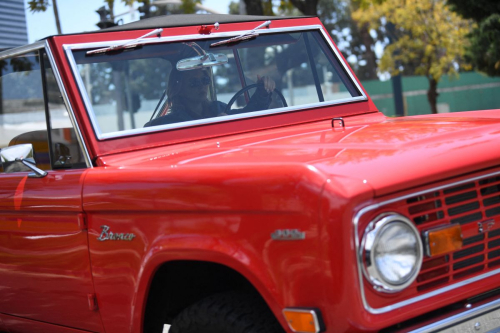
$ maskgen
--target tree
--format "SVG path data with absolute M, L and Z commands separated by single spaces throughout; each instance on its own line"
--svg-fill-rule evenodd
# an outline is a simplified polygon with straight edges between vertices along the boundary
M 261 0 L 244 0 L 245 4 L 246 13 L 249 15 L 264 15 L 263 9 L 262 2 Z
M 172 3 L 173 4 L 153 5 L 151 0 L 123 0 L 121 1 L 127 5 L 132 5 L 136 3 L 140 4 L 139 11 L 141 11 L 141 7 L 144 14 L 140 19 L 156 16 L 162 15 L 179 14 L 181 13 L 186 14 L 197 13 L 196 5 L 201 4 L 204 0 L 181 0 L 180 5 Z M 105 0 L 105 2 L 109 3 L 115 0 Z
M 271 0 L 243 0 L 245 4 L 245 6 L 246 14 L 251 15 L 262 15 L 271 16 L 275 15 L 273 8 L 273 1 Z
M 326 28 L 329 33 L 337 43 L 341 51 L 346 58 L 353 56 L 357 61 L 353 64 L 353 69 L 360 78 L 365 79 L 378 79 L 377 72 L 377 58 L 374 50 L 376 42 L 384 40 L 385 34 L 379 29 L 376 33 L 376 37 L 372 37 L 368 25 L 358 26 L 352 18 L 352 6 L 359 7 L 358 3 L 354 3 L 350 0 L 316 0 L 312 1 L 296 0 L 281 0 L 278 5 L 273 8 L 271 0 L 245 0 L 246 3 L 251 3 L 251 8 L 249 12 L 247 4 L 247 13 L 259 15 L 279 15 L 294 16 L 305 15 L 318 16 Z M 230 6 L 230 12 L 234 14 L 239 13 L 237 2 L 232 2 Z
M 197 4 L 201 4 L 203 2 L 200 0 L 182 0 L 179 8 L 182 12 L 186 14 L 191 13 L 195 13 L 196 11 L 196 6 Z
M 293 5 L 305 15 L 309 15 L 316 16 L 318 15 L 318 4 L 319 0 L 289 0 Z
M 239 1 L 231 1 L 229 5 L 229 14 L 234 15 L 240 14 L 240 6 Z
M 375 46 L 377 42 L 385 40 L 385 35 L 382 29 L 372 30 L 368 24 L 359 24 L 353 19 L 352 14 L 359 6 L 357 2 L 349 0 L 319 0 L 318 5 L 318 15 L 323 24 L 337 44 L 346 59 L 353 57 L 357 60 L 351 64 L 359 79 L 373 80 L 378 79 L 377 70 L 377 58 L 375 52 Z
M 470 46 L 467 50 L 465 57 L 475 68 L 486 73 L 491 76 L 500 76 L 500 2 L 488 0 L 448 0 L 450 7 L 465 18 L 472 19 L 479 25 L 472 30 L 469 36 Z
M 387 0 L 383 2 L 367 4 L 366 8 L 361 7 L 353 13 L 353 17 L 360 24 L 365 24 L 374 29 L 383 27 L 387 28 L 394 27 L 391 31 L 392 43 L 385 47 L 384 52 L 379 64 L 379 72 L 389 72 L 392 76 L 401 73 L 408 75 L 423 75 L 429 80 L 429 87 L 427 95 L 432 112 L 437 114 L 437 86 L 443 74 L 457 74 L 459 66 L 467 67 L 463 61 L 466 36 L 470 30 L 471 22 L 461 18 L 447 6 L 443 0 L 415 0 L 411 1 L 399 0 Z
M 278 5 L 276 5 L 276 1 L 270 0 L 244 0 L 247 15 L 262 15 L 273 16 L 277 14 L 292 16 L 295 15 L 308 15 L 317 16 L 317 8 L 319 0 L 280 0 Z M 232 1 L 230 4 L 230 13 L 237 14 L 239 13 L 237 2 Z M 297 8 L 300 12 L 293 13 L 293 8 Z
M 49 0 L 29 0 L 28 3 L 29 8 L 32 13 L 41 12 L 45 12 L 50 5 Z M 52 0 L 52 5 L 58 34 L 62 34 L 62 31 L 59 17 L 57 4 L 56 0 Z
M 114 11 L 114 0 L 105 0 L 105 1 L 108 5 L 110 18 L 113 23 L 115 22 Z
M 104 0 L 104 2 L 108 5 L 110 17 L 111 21 L 113 22 L 115 21 L 114 12 L 114 6 L 115 0 Z M 130 6 L 137 0 L 121 0 L 122 3 L 128 6 Z

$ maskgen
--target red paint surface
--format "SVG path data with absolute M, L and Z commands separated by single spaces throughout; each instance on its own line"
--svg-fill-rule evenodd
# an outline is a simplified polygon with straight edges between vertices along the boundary
M 283 324 L 281 312 L 284 307 L 316 307 L 322 311 L 328 331 L 375 331 L 495 287 L 495 277 L 476 283 L 465 289 L 381 315 L 369 315 L 361 304 L 353 238 L 352 218 L 356 211 L 383 196 L 420 188 L 439 181 L 499 166 L 500 121 L 498 111 L 393 119 L 387 119 L 368 101 L 176 130 L 163 131 L 132 137 L 99 141 L 95 137 L 62 50 L 63 44 L 125 39 L 141 36 L 148 30 L 54 37 L 50 39 L 73 108 L 96 167 L 82 171 L 50 171 L 45 179 L 26 178 L 27 173 L 0 174 L 0 247 L 0 279 L 3 288 L 0 309 L 2 323 L 15 331 L 48 331 L 48 322 L 67 328 L 111 333 L 140 332 L 149 284 L 156 269 L 165 262 L 178 259 L 216 262 L 238 271 L 254 285 Z M 299 229 L 307 234 L 305 241 L 287 242 L 272 241 L 270 236 L 276 229 Z M 104 224 L 116 233 L 135 233 L 134 241 L 97 241 Z M 275 21 L 273 27 L 319 24 L 318 18 Z M 260 22 L 221 25 L 220 32 L 251 29 Z M 166 29 L 165 35 L 196 34 L 199 27 Z M 331 128 L 331 117 L 344 116 L 346 129 Z M 97 296 L 98 311 L 89 310 L 88 293 Z M 86 215 L 89 230 L 82 230 L 81 213 Z
M 0 312 L 14 316 L 71 327 L 99 331 L 101 327 L 99 314 L 88 310 L 87 293 L 93 291 L 88 250 L 87 232 L 83 230 L 77 214 L 82 211 L 81 193 L 85 171 L 51 171 L 46 178 L 27 178 L 27 172 L 12 174 L 1 174 L 0 201 L 0 242 L 1 246 L 0 267 L 0 278 L 2 289 L 0 300 Z
M 277 313 L 285 306 L 315 306 L 321 309 L 328 323 L 347 330 L 362 329 L 380 329 L 489 289 L 494 278 L 475 284 L 468 289 L 411 306 L 411 311 L 397 311 L 382 315 L 370 315 L 363 311 L 346 311 L 353 308 L 361 309 L 355 254 L 352 247 L 352 217 L 358 206 L 370 198 L 421 186 L 471 172 L 480 165 L 486 169 L 498 165 L 498 157 L 488 153 L 499 139 L 499 119 L 489 118 L 473 119 L 461 114 L 435 120 L 430 117 L 396 120 L 385 119 L 377 115 L 346 118 L 346 130 L 332 129 L 329 120 L 244 134 L 105 157 L 99 162 L 107 166 L 89 171 L 84 191 L 84 208 L 90 216 L 89 227 L 92 262 L 101 273 L 95 279 L 97 292 L 106 290 L 110 301 L 119 295 L 108 294 L 116 280 L 106 267 L 129 254 L 130 258 L 116 274 L 120 275 L 121 289 L 146 289 L 141 286 L 141 276 L 148 276 L 149 268 L 145 261 L 154 260 L 151 269 L 162 262 L 181 258 L 215 261 L 236 269 L 252 281 Z M 141 234 L 138 239 L 140 252 L 129 252 L 129 245 L 117 251 L 114 258 L 103 255 L 106 244 L 95 241 L 103 224 L 111 226 L 118 232 L 136 230 Z M 295 244 L 270 242 L 269 236 L 275 229 L 286 228 L 306 230 L 307 241 Z M 101 305 L 105 325 L 118 328 L 117 324 L 126 318 L 117 318 L 116 306 L 125 307 L 136 300 L 134 295 L 122 295 L 127 301 Z M 249 258 L 238 253 L 243 243 L 253 256 Z M 136 280 L 129 274 L 146 266 Z M 162 211 L 156 218 L 154 211 Z

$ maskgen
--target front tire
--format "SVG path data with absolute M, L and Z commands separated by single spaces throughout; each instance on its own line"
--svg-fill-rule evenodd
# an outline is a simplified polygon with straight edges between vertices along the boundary
M 169 333 L 284 333 L 284 331 L 276 319 L 263 300 L 258 297 L 253 295 L 234 292 L 229 292 L 210 296 L 188 307 L 178 314 L 173 320 Z

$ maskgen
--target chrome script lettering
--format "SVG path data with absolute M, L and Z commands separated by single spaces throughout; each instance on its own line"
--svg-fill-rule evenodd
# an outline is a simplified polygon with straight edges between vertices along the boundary
M 112 240 L 116 240 L 131 241 L 136 237 L 135 234 L 131 233 L 114 233 L 110 231 L 110 227 L 106 225 L 102 225 L 101 227 L 102 231 L 100 235 L 97 239 L 97 240 L 101 241 Z
M 271 234 L 271 238 L 274 240 L 302 240 L 306 238 L 305 232 L 303 232 L 297 229 L 281 229 L 277 230 Z

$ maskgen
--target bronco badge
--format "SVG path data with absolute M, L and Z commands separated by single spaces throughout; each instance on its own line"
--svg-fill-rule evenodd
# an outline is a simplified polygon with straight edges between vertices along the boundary
M 132 233 L 114 233 L 110 231 L 110 227 L 106 225 L 102 225 L 101 227 L 102 231 L 100 235 L 100 236 L 96 239 L 100 241 L 113 240 L 132 241 L 136 236 Z
M 280 229 L 275 231 L 271 234 L 271 238 L 274 240 L 302 240 L 306 238 L 305 232 L 303 232 L 297 229 Z

